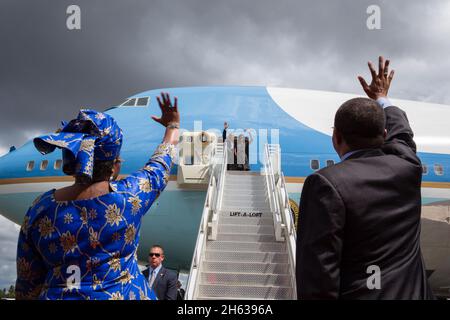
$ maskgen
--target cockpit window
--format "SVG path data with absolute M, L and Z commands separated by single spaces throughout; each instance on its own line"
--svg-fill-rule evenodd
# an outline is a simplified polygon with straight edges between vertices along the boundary
M 130 99 L 126 101 L 121 105 L 124 106 L 134 106 L 136 101 L 136 99 Z
M 139 98 L 131 98 L 122 103 L 121 106 L 135 106 L 144 107 L 148 105 L 150 97 L 141 97 Z
M 148 99 L 148 97 L 143 97 L 145 98 L 138 98 L 136 105 L 137 106 L 147 106 L 148 102 L 149 97 Z

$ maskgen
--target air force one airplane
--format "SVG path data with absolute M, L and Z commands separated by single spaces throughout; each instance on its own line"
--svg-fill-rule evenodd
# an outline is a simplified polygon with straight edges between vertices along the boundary
M 268 87 L 188 87 L 146 91 L 127 98 L 124 102 L 105 111 L 116 119 L 124 134 L 124 140 L 121 156 L 125 161 L 122 166 L 122 174 L 127 175 L 143 166 L 161 140 L 165 129 L 153 122 L 149 116 L 161 113 L 155 98 L 163 91 L 178 97 L 184 133 L 204 131 L 215 128 L 216 136 L 220 139 L 224 121 L 230 123 L 230 129 L 252 128 L 257 134 L 250 148 L 251 171 L 259 171 L 262 166 L 259 159 L 266 142 L 279 143 L 281 150 L 281 169 L 285 177 L 291 208 L 298 211 L 298 203 L 304 179 L 316 170 L 340 161 L 332 146 L 331 138 L 334 115 L 340 104 L 356 95 L 330 92 Z M 436 294 L 448 295 L 450 291 L 450 130 L 448 124 L 450 117 L 450 106 L 412 101 L 391 99 L 392 103 L 406 111 L 415 135 L 419 156 L 423 164 L 422 201 L 422 226 L 421 243 L 430 283 Z M 155 202 L 143 220 L 138 258 L 145 264 L 150 246 L 158 242 L 166 249 L 166 267 L 186 271 L 190 270 L 205 199 L 208 180 L 189 172 L 189 167 L 197 165 L 192 161 L 180 161 L 172 169 L 168 186 Z M 41 155 L 30 141 L 21 147 L 8 153 L 0 158 L 0 214 L 19 224 L 32 201 L 40 194 L 53 188 L 59 188 L 72 184 L 73 178 L 63 175 L 61 155 L 58 151 L 47 155 Z

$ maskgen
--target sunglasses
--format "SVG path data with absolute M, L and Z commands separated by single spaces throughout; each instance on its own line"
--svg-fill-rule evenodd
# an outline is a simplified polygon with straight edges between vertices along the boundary
M 159 253 L 149 253 L 150 258 L 151 257 L 156 256 L 156 257 L 160 257 L 161 254 Z

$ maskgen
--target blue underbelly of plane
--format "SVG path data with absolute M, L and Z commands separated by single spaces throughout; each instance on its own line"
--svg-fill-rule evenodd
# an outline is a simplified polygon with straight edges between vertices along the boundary
M 165 248 L 166 256 L 165 265 L 172 269 L 188 271 L 190 266 L 197 236 L 206 193 L 205 191 L 169 190 L 165 190 L 152 206 L 145 216 L 141 228 L 141 234 L 138 255 L 139 260 L 142 264 L 146 264 L 148 252 L 152 244 L 160 244 Z M 20 224 L 22 222 L 17 220 L 18 215 L 12 215 L 7 213 L 19 211 L 25 213 L 30 205 L 41 193 L 33 192 L 28 193 L 0 194 L 0 203 L 2 203 L 2 214 L 12 221 Z M 439 201 L 450 200 L 450 198 L 422 198 L 423 204 L 428 204 Z M 300 193 L 290 193 L 288 197 L 298 203 L 300 197 Z M 177 183 L 175 182 L 169 182 L 169 185 Z

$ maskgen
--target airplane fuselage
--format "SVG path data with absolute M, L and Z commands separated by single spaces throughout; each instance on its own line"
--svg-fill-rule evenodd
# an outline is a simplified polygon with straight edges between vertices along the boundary
M 251 170 L 260 171 L 263 148 L 266 143 L 278 143 L 281 147 L 281 168 L 285 176 L 290 199 L 298 204 L 304 179 L 316 170 L 340 161 L 332 146 L 331 137 L 334 115 L 338 107 L 345 101 L 357 95 L 317 91 L 259 87 L 196 87 L 188 88 L 162 89 L 177 97 L 182 118 L 181 129 L 188 131 L 209 131 L 221 137 L 224 121 L 228 122 L 231 130 L 252 129 L 256 135 L 250 147 Z M 450 117 L 450 106 L 392 99 L 393 103 L 406 111 L 415 135 L 418 151 L 424 169 L 422 187 L 422 232 L 421 243 L 427 269 L 431 274 L 429 279 L 435 291 L 444 292 L 450 288 L 450 153 L 450 133 L 446 123 Z M 167 267 L 180 270 L 189 270 L 206 193 L 206 185 L 179 184 L 176 179 L 177 165 L 173 166 L 168 187 L 155 202 L 143 220 L 138 257 L 145 264 L 150 245 L 157 243 L 165 247 Z M 73 179 L 64 175 L 58 163 L 62 155 L 58 151 L 44 156 L 39 153 L 30 142 L 0 158 L 0 213 L 20 225 L 26 211 L 34 199 L 47 190 L 70 185 Z M 124 160 L 121 174 L 126 175 L 142 167 L 162 139 L 164 128 L 151 120 L 150 116 L 160 114 L 156 99 L 162 90 L 151 90 L 128 98 L 123 106 L 114 106 L 105 111 L 116 119 L 124 134 L 124 141 L 121 156 Z

